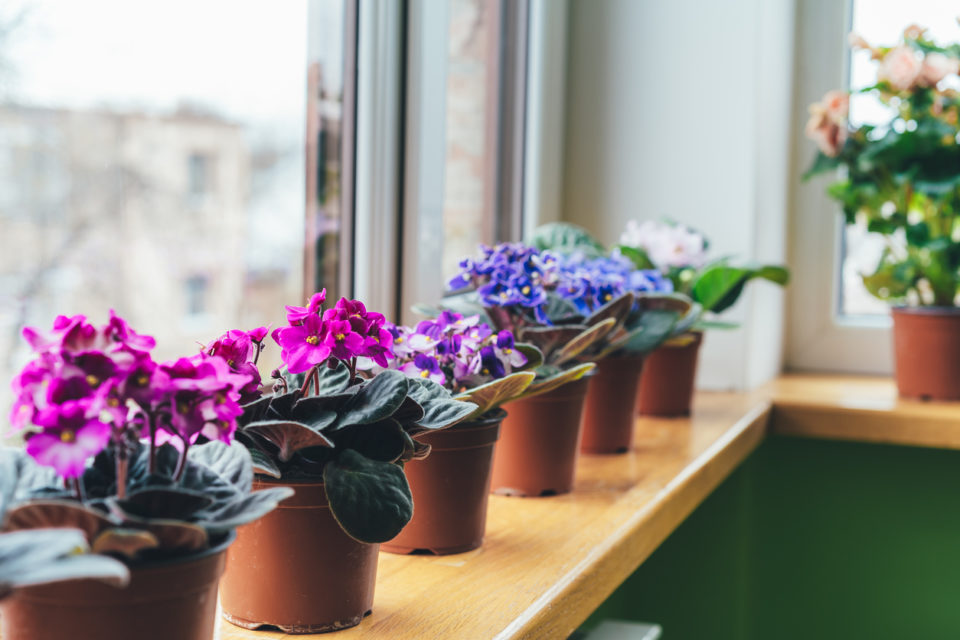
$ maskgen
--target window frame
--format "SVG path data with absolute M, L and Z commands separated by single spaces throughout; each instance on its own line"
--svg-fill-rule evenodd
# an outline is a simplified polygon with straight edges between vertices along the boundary
M 789 369 L 889 375 L 893 369 L 889 316 L 844 316 L 840 307 L 839 286 L 843 255 L 843 221 L 837 204 L 826 195 L 822 177 L 803 184 L 800 177 L 814 155 L 815 146 L 805 138 L 801 125 L 806 120 L 807 106 L 818 100 L 831 88 L 848 86 L 850 58 L 847 39 L 852 23 L 853 1 L 839 3 L 834 0 L 806 0 L 797 4 L 797 37 L 794 102 L 793 179 L 790 222 L 790 261 L 796 276 L 790 284 L 788 295 L 788 337 L 786 364 Z

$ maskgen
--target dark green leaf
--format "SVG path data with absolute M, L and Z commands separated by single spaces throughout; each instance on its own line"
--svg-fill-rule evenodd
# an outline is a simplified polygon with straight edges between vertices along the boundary
M 318 430 L 303 423 L 292 421 L 275 420 L 253 423 L 244 427 L 243 431 L 247 434 L 252 434 L 262 438 L 277 447 L 279 460 L 284 461 L 289 461 L 296 452 L 309 447 L 323 446 L 328 447 L 334 446 L 333 442 Z M 331 424 L 337 415 L 331 412 L 327 424 Z
M 398 465 L 370 460 L 355 451 L 347 449 L 326 465 L 323 473 L 326 492 L 332 514 L 347 534 L 361 542 L 378 543 L 387 541 L 396 536 L 412 517 L 413 509 L 412 496 L 403 471 Z
M 288 487 L 276 487 L 256 491 L 227 503 L 215 511 L 203 512 L 202 517 L 195 522 L 211 533 L 225 533 L 237 527 L 256 520 L 273 510 L 283 500 L 293 495 L 294 491 Z
M 628 333 L 609 346 L 601 356 L 606 357 L 618 352 L 626 352 L 634 354 L 643 354 L 651 352 L 663 343 L 671 335 L 679 317 L 678 312 L 658 309 L 652 309 L 644 312 Z
M 132 493 L 122 500 L 118 499 L 113 503 L 125 513 L 142 518 L 151 518 L 187 520 L 196 512 L 213 504 L 213 500 L 202 493 L 183 489 L 149 488 Z
M 734 304 L 742 292 L 743 288 L 748 281 L 755 278 L 762 278 L 781 285 L 786 284 L 789 279 L 789 272 L 783 267 L 771 265 L 758 266 L 733 267 L 725 265 L 715 265 L 703 271 L 693 285 L 692 297 L 703 306 L 705 310 L 720 313 Z
M 400 408 L 407 394 L 408 384 L 406 376 L 401 372 L 394 370 L 384 370 L 371 379 L 361 384 L 357 393 L 344 405 L 343 410 L 331 429 L 336 430 L 355 424 L 366 424 L 376 422 L 392 415 Z
M 401 423 L 405 430 L 413 433 L 424 430 L 434 430 L 443 428 L 463 420 L 475 410 L 475 404 L 454 400 L 448 390 L 435 382 L 419 378 L 412 378 L 409 392 L 424 409 L 424 416 L 412 425 L 408 423 Z
M 589 326 L 594 326 L 607 319 L 612 319 L 616 322 L 609 332 L 614 332 L 621 326 L 628 316 L 634 305 L 635 298 L 632 293 L 628 292 L 609 302 L 593 312 L 584 322 Z
M 254 473 L 273 477 L 279 479 L 281 476 L 281 470 L 273 458 L 255 446 L 247 448 L 251 454 L 252 464 L 252 468 Z
M 523 370 L 533 370 L 543 364 L 544 359 L 543 354 L 537 347 L 531 344 L 523 343 L 515 343 L 515 349 L 524 355 L 527 361 L 521 368 Z
M 619 251 L 621 255 L 629 259 L 634 265 L 636 269 L 643 270 L 655 269 L 655 266 L 644 251 L 637 248 L 624 245 L 618 245 L 614 248 Z
M 404 437 L 405 433 L 398 422 L 392 418 L 388 418 L 376 423 L 350 426 L 343 429 L 337 434 L 337 449 L 352 449 L 372 460 L 387 462 L 395 462 L 401 458 L 404 452 L 405 444 Z
M 251 468 L 249 452 L 243 447 L 230 445 L 217 441 L 191 447 L 188 452 L 188 462 L 203 465 L 209 469 L 240 492 L 249 492 L 252 485 L 253 474 Z

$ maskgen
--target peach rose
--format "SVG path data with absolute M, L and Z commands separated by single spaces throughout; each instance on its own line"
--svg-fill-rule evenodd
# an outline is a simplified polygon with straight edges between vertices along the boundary
M 878 80 L 887 81 L 896 91 L 906 91 L 912 88 L 920 75 L 922 63 L 917 53 L 912 48 L 905 46 L 898 46 L 888 52 L 882 61 L 878 71 Z
M 923 60 L 918 80 L 921 85 L 931 87 L 936 85 L 948 75 L 957 74 L 960 69 L 960 61 L 937 52 L 931 52 L 926 55 Z
M 847 117 L 849 109 L 849 94 L 836 90 L 827 92 L 821 102 L 812 104 L 808 109 L 811 115 L 805 129 L 805 134 L 818 145 L 819 149 L 827 156 L 835 157 L 843 146 L 847 138 Z

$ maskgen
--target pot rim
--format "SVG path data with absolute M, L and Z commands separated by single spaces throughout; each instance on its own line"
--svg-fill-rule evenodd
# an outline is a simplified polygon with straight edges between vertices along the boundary
M 917 315 L 957 316 L 960 316 L 960 307 L 952 306 L 919 306 L 897 305 L 891 305 L 890 309 L 892 314 Z

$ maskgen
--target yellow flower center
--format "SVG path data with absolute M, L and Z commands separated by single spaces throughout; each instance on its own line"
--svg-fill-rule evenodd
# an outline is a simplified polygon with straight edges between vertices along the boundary
M 423 378 L 428 378 L 429 376 L 429 371 L 425 370 L 424 370 L 420 372 L 420 376 Z
M 340 342 L 342 342 L 345 338 L 345 334 L 343 333 L 337 333 L 335 336 L 336 340 Z
M 60 437 L 61 442 L 66 443 L 71 443 L 75 441 L 76 437 L 75 433 L 71 430 L 68 429 L 61 432 Z
M 529 295 L 531 290 L 529 286 L 524 286 L 521 290 L 524 295 Z
M 91 387 L 95 387 L 99 385 L 100 381 L 96 376 L 91 374 L 86 376 L 86 381 Z
M 512 353 L 512 349 L 508 348 L 504 348 L 506 349 L 503 349 L 503 352 L 508 355 Z
M 119 406 L 120 404 L 119 400 L 114 397 L 112 397 L 107 400 L 107 404 L 111 407 L 115 408 Z
M 489 369 L 485 368 L 484 367 L 481 371 L 481 373 L 485 375 L 489 375 Z
M 138 386 L 146 386 L 146 385 L 149 381 L 149 377 L 146 375 L 142 374 L 136 378 L 136 382 Z
M 186 414 L 189 412 L 190 408 L 188 404 L 184 403 L 178 403 L 177 408 L 178 412 L 182 414 Z
M 606 301 L 610 301 L 612 299 L 612 295 L 611 294 L 606 294 L 604 297 L 605 302 Z
M 221 404 L 225 403 L 226 399 L 226 395 L 221 392 L 218 392 L 215 396 L 215 400 L 217 404 Z
M 312 336 L 309 336 L 305 339 L 307 343 L 313 345 L 317 345 L 319 342 L 319 337 L 314 335 L 310 335 Z
M 228 365 L 228 366 L 233 367 L 235 366 L 235 361 L 231 359 L 226 361 Z

